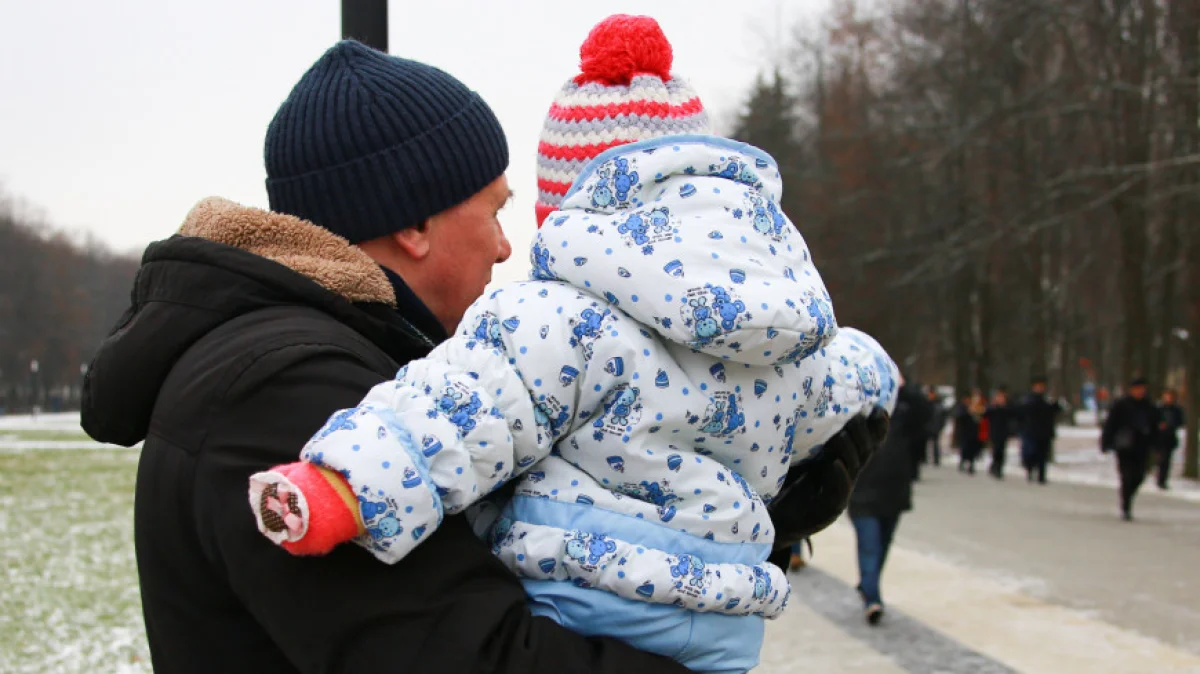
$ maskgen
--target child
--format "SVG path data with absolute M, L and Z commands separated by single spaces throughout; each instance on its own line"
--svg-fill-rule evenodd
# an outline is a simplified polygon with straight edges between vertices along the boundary
M 539 232 L 532 248 L 533 281 L 506 285 L 475 302 L 453 338 L 372 390 L 357 408 L 338 413 L 303 449 L 302 461 L 251 477 L 250 501 L 265 535 L 295 554 L 319 554 L 352 539 L 389 564 L 402 558 L 438 527 L 443 516 L 469 508 L 500 558 L 523 579 L 533 610 L 586 635 L 616 636 L 643 650 L 665 654 L 700 672 L 744 672 L 757 664 L 764 619 L 780 614 L 790 591 L 782 570 L 766 562 L 775 535 L 766 507 L 792 465 L 805 460 L 854 416 L 892 405 L 897 370 L 877 343 L 859 331 L 837 328 L 829 299 L 803 240 L 778 207 L 781 184 L 772 158 L 750 146 L 707 135 L 707 121 L 697 96 L 670 73 L 670 47 L 653 19 L 616 16 L 597 26 L 581 49 L 583 75 L 566 86 L 553 107 L 539 151 Z M 501 512 L 486 516 L 487 495 L 513 479 L 515 491 L 495 501 Z

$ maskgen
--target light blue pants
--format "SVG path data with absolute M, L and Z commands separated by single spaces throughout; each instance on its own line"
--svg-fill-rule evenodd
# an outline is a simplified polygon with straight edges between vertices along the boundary
M 533 615 L 548 617 L 577 633 L 587 636 L 613 637 L 644 651 L 669 657 L 695 671 L 710 674 L 743 674 L 758 664 L 764 636 L 764 621 L 760 616 L 734 616 L 717 613 L 701 613 L 669 605 L 628 600 L 603 590 L 579 587 L 567 581 L 524 580 Z

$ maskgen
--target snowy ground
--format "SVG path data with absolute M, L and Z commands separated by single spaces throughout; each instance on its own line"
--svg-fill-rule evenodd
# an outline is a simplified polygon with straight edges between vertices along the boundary
M 50 450 L 0 451 L 0 537 L 5 570 L 5 589 L 0 596 L 0 671 L 16 673 L 75 672 L 149 672 L 132 547 L 132 498 L 137 451 L 98 449 L 69 452 Z
M 80 418 L 78 412 L 33 415 L 14 415 L 0 416 L 0 452 L 8 452 L 39 449 L 56 450 L 88 450 L 104 447 L 116 448 L 115 446 L 98 444 L 87 437 L 80 427 Z
M 810 672 L 1200 672 L 1200 614 L 1187 599 L 1200 595 L 1200 580 L 1193 567 L 1200 554 L 1200 487 L 1176 478 L 1172 491 L 1161 495 L 1151 484 L 1139 504 L 1140 521 L 1130 526 L 1116 519 L 1112 460 L 1098 453 L 1096 427 L 1061 428 L 1050 487 L 1026 485 L 1018 467 L 1004 484 L 957 474 L 952 464 L 929 470 L 917 488 L 916 511 L 904 519 L 884 580 L 890 616 L 882 629 L 869 629 L 863 623 L 852 587 L 856 580 L 853 535 L 843 521 L 816 539 L 818 557 L 809 569 L 794 576 L 793 604 L 782 618 L 769 624 L 759 674 Z M 0 417 L 0 536 L 6 587 L 0 595 L 0 672 L 149 672 L 132 549 L 132 496 L 138 451 L 94 444 L 79 430 L 77 414 Z

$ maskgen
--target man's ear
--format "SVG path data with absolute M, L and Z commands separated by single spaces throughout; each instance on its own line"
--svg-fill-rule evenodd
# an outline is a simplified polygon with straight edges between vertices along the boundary
M 416 261 L 424 260 L 431 250 L 430 231 L 428 220 L 415 227 L 412 227 L 400 230 L 391 235 L 394 242 L 410 258 Z

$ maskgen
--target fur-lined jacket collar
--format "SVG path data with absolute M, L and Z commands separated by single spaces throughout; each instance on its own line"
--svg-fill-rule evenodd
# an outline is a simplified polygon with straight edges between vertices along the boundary
M 310 279 L 328 290 L 353 302 L 396 304 L 395 292 L 381 268 L 359 248 L 350 245 L 348 241 L 312 223 L 293 216 L 240 205 L 220 197 L 210 197 L 199 202 L 188 215 L 179 231 L 179 235 L 197 237 L 237 248 L 283 265 Z

